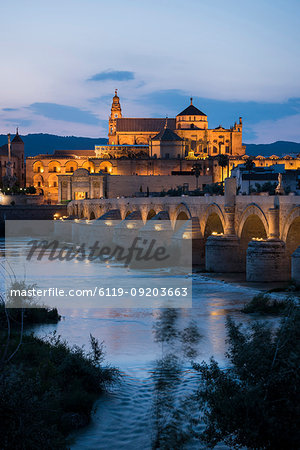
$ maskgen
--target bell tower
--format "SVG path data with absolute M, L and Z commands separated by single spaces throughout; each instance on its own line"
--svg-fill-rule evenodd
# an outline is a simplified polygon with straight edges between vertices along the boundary
M 120 100 L 117 94 L 117 88 L 115 91 L 115 95 L 114 95 L 111 109 L 111 113 L 109 119 L 109 131 L 108 135 L 109 139 L 109 144 L 112 145 L 116 145 L 118 144 L 117 140 L 116 131 L 116 121 L 118 118 L 122 118 L 122 113 L 121 109 Z
M 18 132 L 18 127 L 16 130 L 16 134 L 11 143 L 11 147 L 12 155 L 16 157 L 17 157 L 16 168 L 16 172 L 20 187 L 24 187 L 25 185 L 25 171 L 24 150 L 24 143 Z

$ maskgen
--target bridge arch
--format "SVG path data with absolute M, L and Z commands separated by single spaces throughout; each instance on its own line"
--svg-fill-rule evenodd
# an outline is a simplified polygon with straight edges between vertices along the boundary
M 90 217 L 89 218 L 90 220 L 94 220 L 96 217 L 94 212 L 93 209 L 90 213 Z
M 175 209 L 171 208 L 169 208 L 169 214 L 173 229 L 176 231 L 183 225 L 183 222 L 191 218 L 191 214 L 189 209 L 188 206 L 184 203 L 180 203 Z
M 175 233 L 179 228 L 181 228 L 185 221 L 189 220 L 189 217 L 185 211 L 182 211 L 178 213 L 176 218 L 175 220 L 174 229 Z
M 78 204 L 74 204 L 73 209 L 73 213 L 71 215 L 75 216 L 76 218 L 79 214 L 79 208 Z
M 298 219 L 296 218 L 300 217 L 300 206 L 297 206 L 291 210 L 289 214 L 285 220 L 285 222 L 281 235 L 281 239 L 284 241 L 286 241 L 290 226 L 291 226 L 295 219 Z
M 292 210 L 286 219 L 281 238 L 286 244 L 286 250 L 288 255 L 291 255 L 300 245 L 300 205 Z
M 154 208 L 151 208 L 148 212 L 147 214 L 146 221 L 150 220 L 154 217 L 155 217 L 157 213 Z
M 215 203 L 211 203 L 207 208 L 204 213 L 204 215 L 201 221 L 202 234 L 205 239 L 214 232 L 219 233 L 224 233 L 225 227 L 225 220 L 224 215 L 220 207 Z
M 253 216 L 259 219 L 263 225 L 265 231 L 266 237 L 268 236 L 269 228 L 268 221 L 264 213 L 260 207 L 257 204 L 253 203 L 246 207 L 242 213 L 239 223 L 238 230 L 237 234 L 240 239 L 242 235 L 242 234 L 245 224 L 249 217 L 250 218 L 254 220 L 252 221 L 256 220 L 251 216 Z M 258 238 L 263 237 L 258 235 L 254 235 L 251 237 L 256 237 Z M 249 226 L 249 222 L 248 220 L 248 224 Z
M 82 219 L 85 217 L 84 212 L 84 208 L 82 207 L 79 213 L 79 218 Z
M 244 211 L 242 215 L 238 229 L 238 236 L 240 240 L 240 247 L 241 263 L 244 267 L 246 263 L 246 257 L 248 245 L 250 241 L 254 238 L 261 239 L 267 239 L 269 230 L 267 218 L 261 209 L 255 204 L 250 204 Z

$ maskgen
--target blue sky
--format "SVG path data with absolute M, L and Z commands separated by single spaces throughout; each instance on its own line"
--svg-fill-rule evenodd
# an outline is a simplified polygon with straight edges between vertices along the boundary
M 188 105 L 190 96 L 194 97 L 194 103 L 207 114 L 210 127 L 231 125 L 242 115 L 244 124 L 244 142 L 268 143 L 278 140 L 300 141 L 300 29 L 299 24 L 300 0 L 252 0 L 247 2 L 232 0 L 191 0 L 187 2 L 176 0 L 115 0 L 111 2 L 99 0 L 63 0 L 57 1 L 11 0 L 0 4 L 1 27 L 0 32 L 1 69 L 0 74 L 0 133 L 12 132 L 17 125 L 23 135 L 32 132 L 46 132 L 64 135 L 103 137 L 107 136 L 107 121 L 114 89 L 118 87 L 124 116 L 131 117 L 157 117 L 174 116 Z

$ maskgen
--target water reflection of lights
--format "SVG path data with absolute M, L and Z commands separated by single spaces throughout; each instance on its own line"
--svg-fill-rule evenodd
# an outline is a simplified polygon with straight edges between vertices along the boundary
M 155 227 L 154 227 L 156 231 L 161 231 L 162 230 L 162 226 L 160 225 L 155 225 Z
M 191 233 L 183 233 L 182 238 L 185 239 L 191 239 Z
M 134 225 L 130 223 L 128 223 L 127 226 L 128 229 L 133 229 L 134 227 Z
M 112 221 L 105 221 L 105 225 L 110 226 L 112 226 L 113 225 Z

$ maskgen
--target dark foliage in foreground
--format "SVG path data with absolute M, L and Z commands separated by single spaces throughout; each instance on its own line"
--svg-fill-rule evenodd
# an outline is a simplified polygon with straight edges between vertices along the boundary
M 276 299 L 272 299 L 269 295 L 263 294 L 258 294 L 247 304 L 246 304 L 242 310 L 242 312 L 247 313 L 273 314 L 279 314 L 285 311 L 290 305 L 290 299 L 281 301 Z
M 103 358 L 103 347 L 91 336 L 91 350 L 90 354 L 85 354 L 82 348 L 76 347 L 71 348 L 54 333 L 47 341 L 31 335 L 24 335 L 21 347 L 10 362 L 0 369 L 0 411 L 1 415 L 0 428 L 0 449 L 62 449 L 67 448 L 66 436 L 73 430 L 85 425 L 89 422 L 94 402 L 107 386 L 118 378 L 117 370 L 102 366 Z M 20 336 L 17 333 L 11 337 L 10 344 L 11 349 L 16 347 Z
M 229 350 L 227 355 L 232 366 L 229 370 L 222 370 L 213 358 L 209 364 L 203 363 L 193 365 L 201 376 L 201 382 L 194 399 L 201 407 L 206 425 L 205 431 L 198 435 L 210 449 L 220 442 L 224 442 L 232 448 L 267 449 L 278 450 L 287 449 L 291 450 L 299 448 L 300 436 L 300 425 L 299 421 L 300 405 L 299 391 L 300 337 L 300 315 L 299 308 L 295 305 L 290 305 L 289 310 L 274 332 L 266 323 L 256 323 L 244 330 L 230 319 L 226 322 L 229 336 Z
M 27 295 L 23 296 L 18 295 L 13 297 L 11 294 L 11 290 L 23 291 L 27 292 L 38 287 L 34 284 L 28 284 L 24 281 L 20 281 L 14 280 L 7 291 L 5 300 L 0 296 L 0 327 L 8 327 L 8 321 L 10 322 L 9 327 L 14 328 L 20 328 L 23 320 L 24 327 L 35 324 L 56 323 L 62 318 L 58 313 L 57 308 L 51 308 L 37 301 L 37 298 L 31 297 Z
M 7 317 L 10 319 L 10 324 L 12 328 L 19 328 L 22 320 L 22 314 L 23 314 L 24 326 L 27 326 L 35 324 L 56 323 L 60 321 L 61 317 L 58 312 L 57 308 L 46 308 L 48 307 L 40 308 L 24 308 L 22 313 L 21 308 L 8 308 L 6 309 L 7 316 L 5 314 L 5 308 L 4 304 L 0 304 L 0 327 L 7 327 Z

